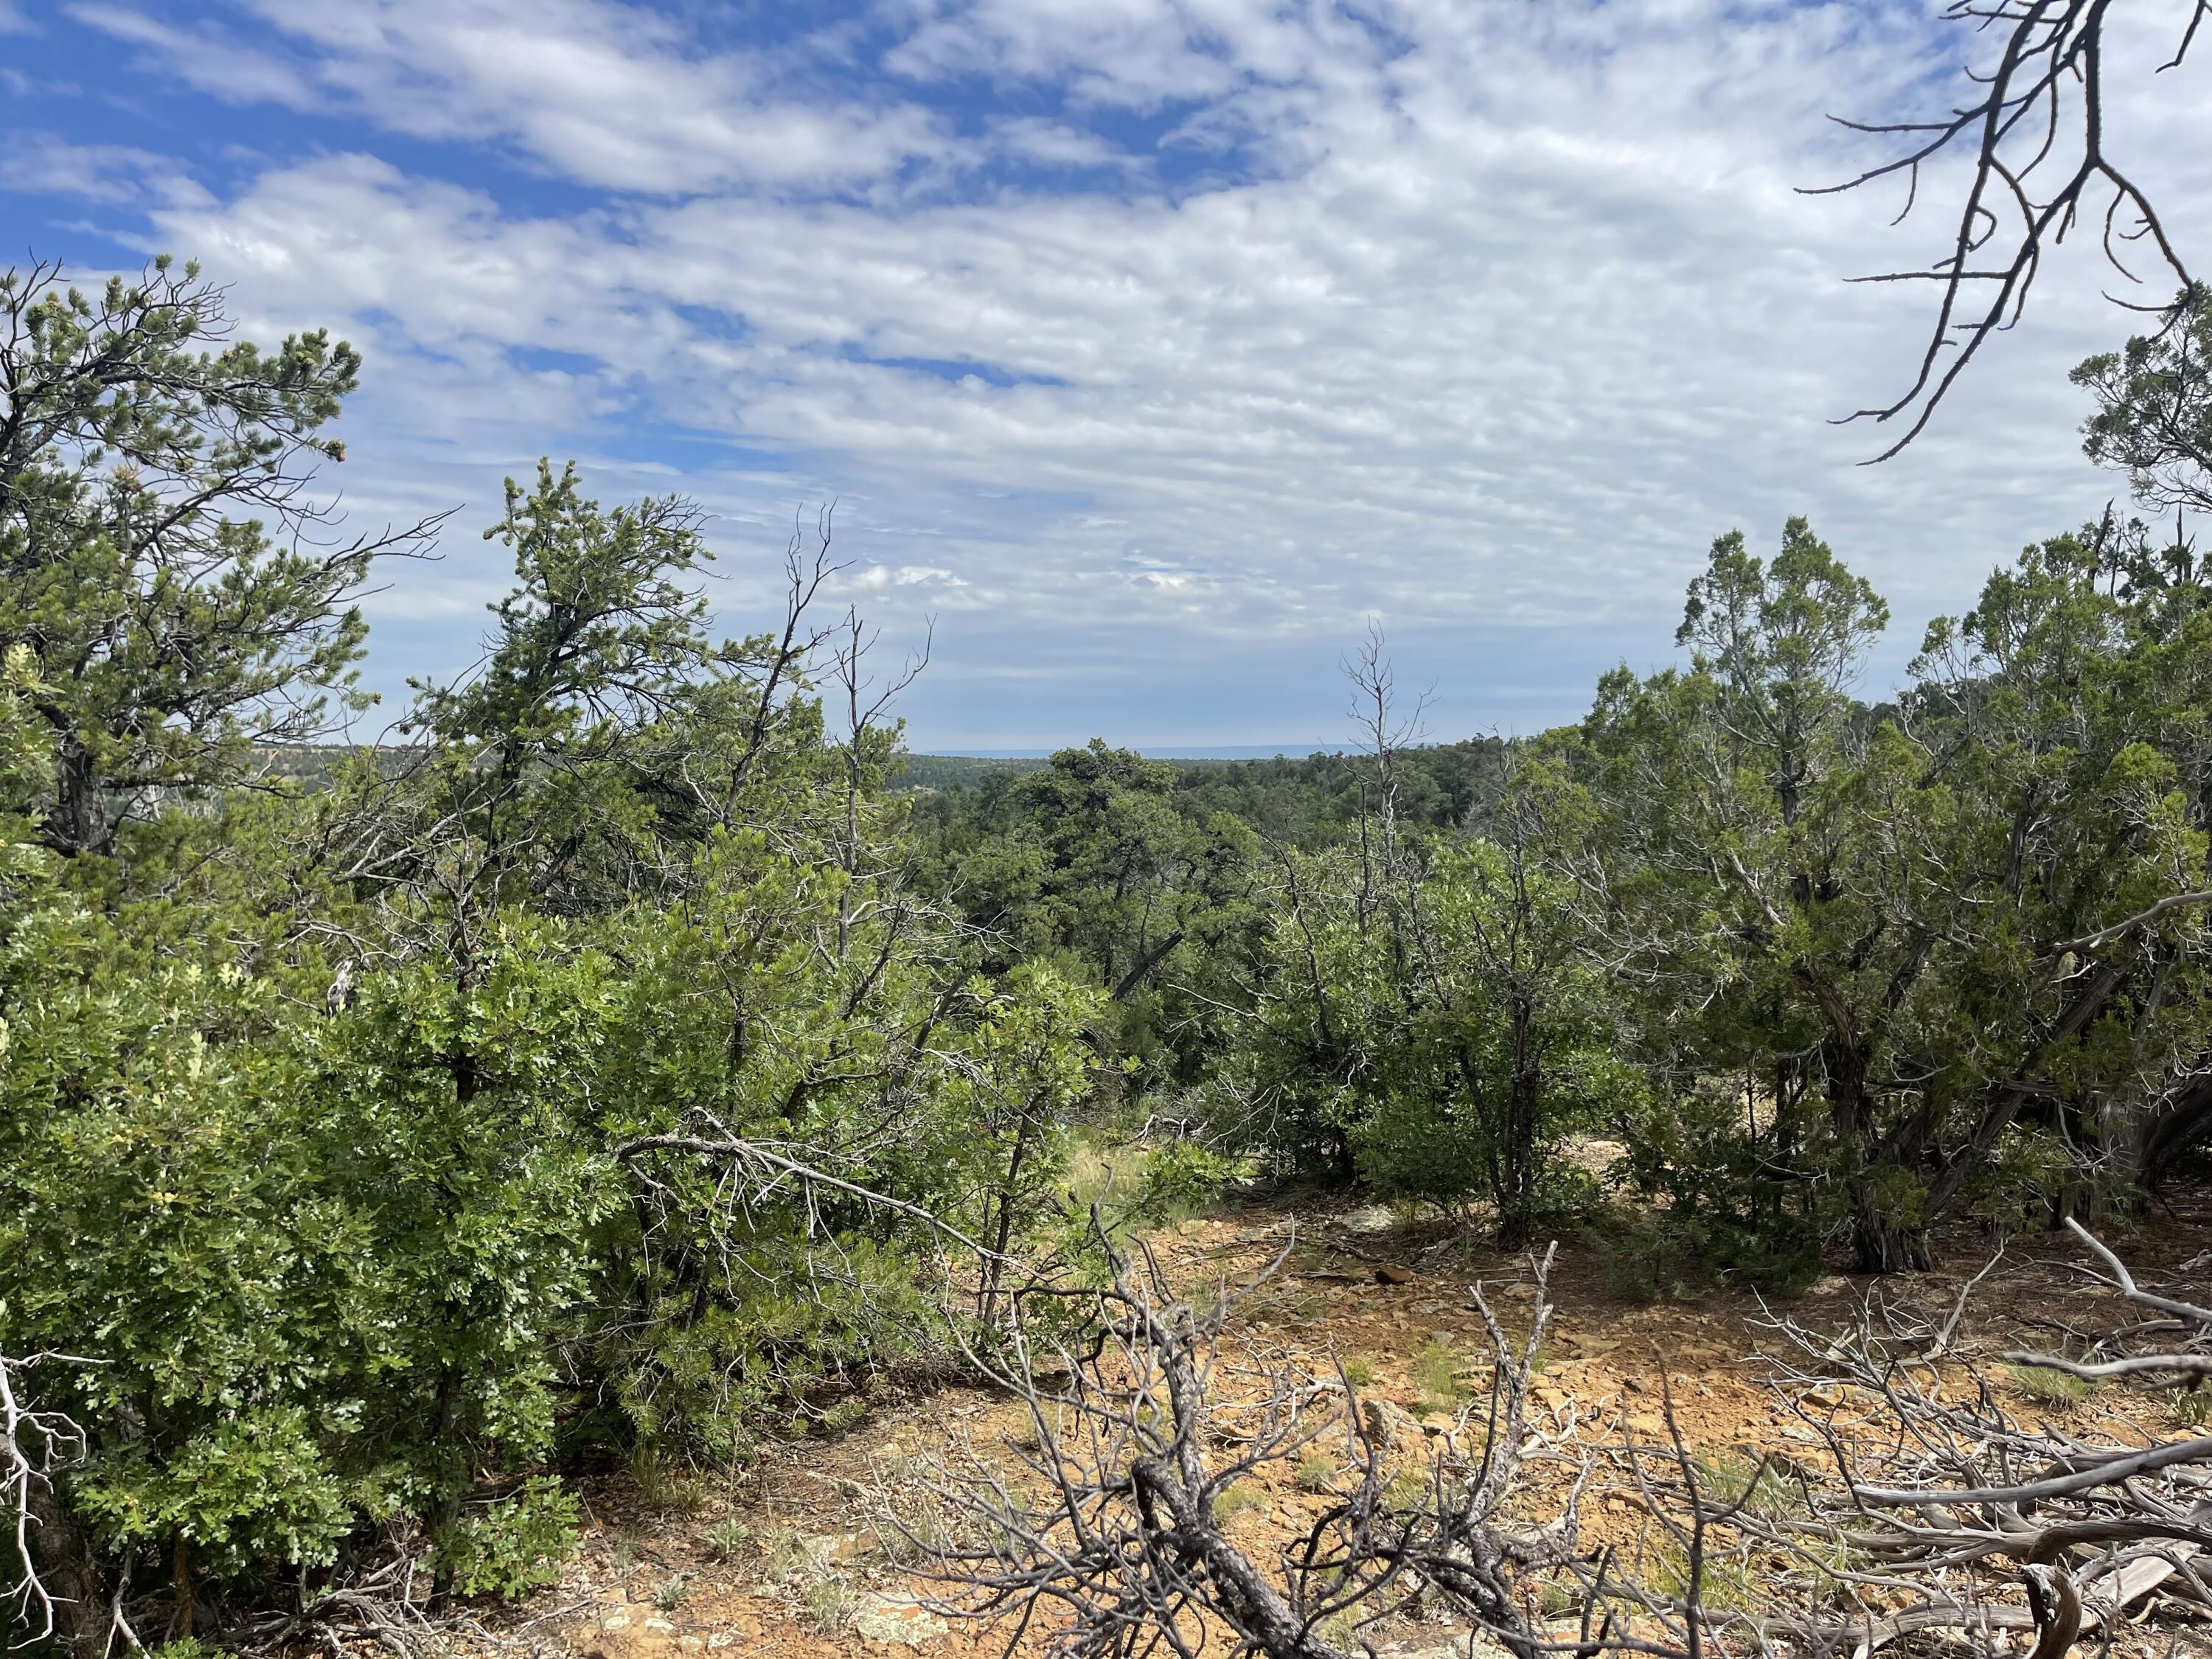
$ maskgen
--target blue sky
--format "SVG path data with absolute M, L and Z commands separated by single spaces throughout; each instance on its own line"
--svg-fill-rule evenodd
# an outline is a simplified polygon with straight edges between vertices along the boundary
M 903 703 L 920 749 L 1040 747 L 1097 734 L 1158 748 L 1342 740 L 1341 659 L 1375 618 L 1409 684 L 1434 685 L 1433 734 L 1531 729 L 1579 713 L 1601 668 L 1665 660 L 1684 586 L 1715 533 L 1740 524 L 1761 544 L 1802 511 L 1890 597 L 1900 623 L 1877 674 L 1895 673 L 1929 614 L 1964 605 L 1992 562 L 2096 511 L 2118 485 L 2080 460 L 2068 366 L 2126 333 L 2090 257 L 2060 259 L 2030 315 L 1921 445 L 1871 470 L 1872 433 L 1830 418 L 1893 390 L 1917 342 L 1917 295 L 1842 279 L 1928 257 L 1937 221 L 1887 229 L 1895 200 L 1799 195 L 1869 159 L 1825 114 L 1879 112 L 1943 90 L 1963 42 L 1930 23 L 1935 5 L 1612 0 L 860 0 L 834 5 L 576 0 L 0 0 L 0 241 L 99 274 L 165 249 L 202 260 L 256 335 L 327 324 L 368 356 L 336 488 L 357 523 L 456 507 L 441 562 L 402 569 L 372 602 L 371 683 L 388 692 L 467 662 L 507 570 L 474 531 L 495 517 L 502 476 L 573 455 L 603 499 L 681 490 L 714 514 L 716 611 L 729 632 L 761 625 L 793 520 L 836 500 L 841 587 L 901 648 L 935 620 L 934 663 Z M 2128 100 L 2116 132 L 2184 242 L 2212 246 L 2212 148 L 2191 120 L 2209 93 L 2202 62 Z M 2122 40 L 2123 69 L 2166 42 Z

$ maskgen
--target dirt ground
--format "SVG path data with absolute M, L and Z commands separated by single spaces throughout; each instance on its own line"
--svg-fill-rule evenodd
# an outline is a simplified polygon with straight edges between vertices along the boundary
M 958 1440 L 992 1445 L 1024 1421 L 1011 1402 L 971 1389 L 898 1389 L 848 1433 L 781 1446 L 728 1491 L 698 1490 L 656 1513 L 626 1477 L 586 1481 L 586 1542 L 559 1585 L 486 1621 L 504 1646 L 608 1659 L 924 1654 L 950 1659 L 1006 1651 L 1005 1633 L 935 1616 L 919 1605 L 929 1588 L 896 1565 L 869 1524 L 869 1492 Z M 1479 1375 L 1488 1348 L 1467 1288 L 1479 1280 L 1508 1325 L 1524 1321 L 1532 1291 L 1527 1260 L 1440 1241 L 1381 1210 L 1243 1208 L 1161 1231 L 1152 1243 L 1178 1288 L 1201 1296 L 1207 1283 L 1243 1284 L 1291 1243 L 1284 1268 L 1240 1308 L 1229 1343 L 1276 1349 L 1319 1367 L 1344 1359 L 1362 1392 L 1435 1423 L 1454 1362 Z M 1777 1344 L 1758 1298 L 1732 1292 L 1637 1307 L 1609 1297 L 1599 1261 L 1585 1245 L 1563 1244 L 1551 1281 L 1554 1315 L 1535 1395 L 1541 1407 L 1615 1432 L 1659 1435 L 1662 1396 L 1671 1396 L 1684 1435 L 1702 1453 L 1782 1449 L 1815 1437 L 1756 1385 L 1756 1353 Z M 2088 1256 L 2068 1236 L 2015 1239 L 1969 1301 L 1963 1346 L 1986 1354 L 2010 1346 L 2063 1346 L 2069 1334 L 2118 1324 L 2120 1304 L 2080 1271 Z M 2142 1281 L 2170 1283 L 2179 1264 L 2212 1248 L 2212 1189 L 2185 1194 L 2117 1240 Z M 1298 1489 L 1286 1468 L 1279 1483 L 1257 1482 L 1230 1527 L 1263 1560 L 1328 1501 Z M 1948 1239 L 1941 1270 L 1879 1285 L 1879 1293 L 1942 1316 L 1990 1258 L 1988 1242 L 1969 1235 Z M 1848 1324 L 1872 1282 L 1834 1275 L 1773 1310 L 1817 1330 Z M 2072 1429 L 2124 1417 L 2139 1434 L 2175 1435 L 2159 1401 L 2110 1389 L 2069 1409 Z M 1468 1654 L 1463 1632 L 1401 1620 L 1369 1634 L 1384 1654 Z M 2116 1640 L 2116 1656 L 2212 1652 L 2212 1641 L 2172 1627 Z

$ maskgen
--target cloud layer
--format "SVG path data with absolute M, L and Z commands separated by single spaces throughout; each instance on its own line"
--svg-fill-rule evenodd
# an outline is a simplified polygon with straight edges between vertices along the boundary
M 262 1 L 197 10 L 82 4 L 40 28 L 125 52 L 151 108 L 203 142 L 173 161 L 63 91 L 46 94 L 0 176 L 89 250 L 175 248 L 228 279 L 252 328 L 331 323 L 368 350 L 370 388 L 348 417 L 357 513 L 494 501 L 497 478 L 545 453 L 581 455 L 602 495 L 682 489 L 717 513 L 729 626 L 753 621 L 795 507 L 836 495 L 851 593 L 899 634 L 938 616 L 937 664 L 908 702 L 922 746 L 1316 739 L 1337 734 L 1336 657 L 1374 614 L 1438 692 L 1441 727 L 1527 726 L 1572 714 L 1599 666 L 1663 656 L 1683 584 L 1714 533 L 1741 522 L 1761 542 L 1802 510 L 1911 617 L 1962 603 L 1992 562 L 2098 507 L 2113 486 L 2079 460 L 2066 366 L 2126 331 L 2086 253 L 2057 263 L 2033 310 L 1923 443 L 1881 469 L 1858 469 L 1875 436 L 1830 417 L 1895 391 L 1917 343 L 1922 295 L 1841 277 L 1927 257 L 1938 223 L 1884 229 L 1896 201 L 1797 194 L 1870 158 L 1821 115 L 1940 96 L 1958 46 L 1909 6 L 1556 0 L 1541 6 L 1180 0 L 895 0 L 793 27 L 586 0 L 363 0 L 315 8 Z M 461 659 L 502 571 L 457 535 L 447 562 L 379 600 L 378 678 Z M 2208 79 L 2201 66 L 2142 84 L 2121 126 L 2179 236 L 2212 248 L 2212 146 L 2183 141 Z

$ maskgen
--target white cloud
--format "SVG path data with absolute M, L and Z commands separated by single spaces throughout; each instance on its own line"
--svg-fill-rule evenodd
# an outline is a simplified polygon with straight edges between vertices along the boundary
M 1048 167 L 1139 172 L 1145 170 L 1142 160 L 1113 146 L 1097 135 L 1048 118 L 1028 116 L 994 120 L 989 129 L 992 143 L 1003 153 L 1032 163 Z
M 1062 86 L 1069 112 L 1000 118 L 985 142 L 1046 164 L 1132 170 L 1127 154 L 1081 125 L 1084 103 L 1156 112 L 1176 103 L 1189 144 L 1260 143 L 1173 197 L 1139 191 L 820 199 L 823 181 L 876 179 L 950 146 L 939 116 L 878 94 L 801 94 L 779 64 L 691 51 L 672 25 L 584 0 L 381 0 L 313 9 L 261 1 L 314 77 L 392 126 L 433 137 L 497 140 L 618 197 L 609 208 L 538 214 L 358 155 L 274 166 L 229 202 L 172 202 L 154 214 L 161 244 L 204 257 L 270 328 L 348 318 L 372 349 L 355 445 L 370 500 L 403 500 L 514 469 L 542 449 L 617 447 L 602 470 L 623 488 L 665 489 L 615 438 L 675 422 L 780 463 L 684 451 L 683 482 L 724 515 L 718 533 L 748 545 L 780 546 L 793 499 L 842 493 L 857 590 L 925 599 L 949 618 L 939 662 L 961 642 L 1079 678 L 1141 659 L 1172 678 L 1265 641 L 1325 654 L 1375 611 L 1414 643 L 1534 632 L 1601 653 L 1641 627 L 1661 653 L 1683 582 L 1714 532 L 1740 522 L 1762 544 L 1802 509 L 1911 617 L 1965 600 L 1979 573 L 2020 543 L 2092 511 L 2109 489 L 2077 457 L 2065 366 L 2125 331 L 2083 250 L 2055 263 L 2024 329 L 2002 341 L 1929 439 L 1884 469 L 1857 471 L 1876 434 L 1827 418 L 1897 386 L 1925 317 L 1920 294 L 1842 285 L 1844 274 L 1922 258 L 1940 226 L 1881 230 L 1893 202 L 1796 195 L 1866 155 L 1820 117 L 1887 107 L 1922 38 L 1907 10 L 1665 0 L 1502 7 L 1401 0 L 1363 23 L 1320 0 L 983 0 L 909 8 L 900 73 Z M 2212 248 L 2212 147 L 2179 140 L 2203 106 L 2203 66 L 2161 78 L 2123 119 L 2175 233 Z M 448 582 L 495 585 L 504 573 L 458 554 Z M 733 613 L 758 595 L 742 574 L 727 593 Z
M 845 577 L 841 586 L 863 592 L 881 592 L 893 588 L 940 585 L 957 588 L 966 585 L 949 569 L 930 566 L 904 565 L 895 568 L 873 563 Z
M 28 32 L 31 25 L 12 0 L 0 0 L 0 33 Z
M 224 37 L 175 27 L 128 7 L 108 3 L 79 3 L 66 8 L 70 17 L 144 50 L 149 58 L 165 65 L 192 86 L 232 102 L 273 102 L 300 109 L 310 108 L 314 99 L 310 83 L 296 70 L 275 57 Z
M 48 133 L 18 132 L 0 148 L 0 191 L 64 195 L 104 204 L 210 206 L 215 199 L 180 169 L 173 159 L 128 146 L 72 144 Z
M 771 84 L 770 64 L 744 53 L 698 54 L 671 24 L 641 8 L 586 0 L 356 0 L 345 5 L 301 5 L 291 0 L 245 0 L 292 54 L 289 58 L 244 46 L 238 33 L 188 33 L 117 3 L 80 3 L 73 15 L 115 36 L 145 47 L 191 83 L 232 100 L 259 99 L 301 108 L 314 101 L 357 110 L 386 128 L 426 138 L 508 142 L 551 171 L 598 187 L 655 194 L 681 194 L 741 182 L 821 186 L 878 179 L 916 161 L 940 164 L 960 150 L 933 117 L 915 107 L 792 95 Z

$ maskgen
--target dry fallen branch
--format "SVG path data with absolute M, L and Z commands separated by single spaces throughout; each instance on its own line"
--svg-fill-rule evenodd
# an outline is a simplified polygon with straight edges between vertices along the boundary
M 1488 1389 L 1446 1435 L 1273 1348 L 1222 1341 L 1224 1327 L 1259 1282 L 1201 1309 L 1178 1299 L 1147 1251 L 1117 1251 L 1101 1236 L 1109 1282 L 1085 1289 L 1034 1280 L 1016 1292 L 1007 1354 L 980 1362 L 1021 1407 L 1027 1427 L 1011 1444 L 960 1447 L 938 1472 L 923 1509 L 887 1494 L 882 1524 L 935 1564 L 940 1612 L 999 1621 L 1009 1650 L 1033 1635 L 1067 1659 L 1194 1653 L 1226 1634 L 1231 1651 L 1282 1659 L 1340 1659 L 1372 1649 L 1379 1621 L 1418 1605 L 1448 1610 L 1474 1634 L 1525 1659 L 1564 1653 L 1866 1655 L 1900 1644 L 1988 1644 L 1996 1632 L 2033 1632 L 2036 1659 L 2121 1623 L 2212 1609 L 2212 1440 L 2125 1446 L 2020 1419 L 1960 1346 L 1967 1289 L 1937 1317 L 1922 1318 L 1874 1296 L 1840 1337 L 1773 1320 L 1785 1346 L 1766 1384 L 1823 1457 L 1765 1450 L 1743 1468 L 1689 1443 L 1667 1387 L 1660 1424 L 1601 1453 L 1569 1409 L 1542 1417 L 1529 1404 L 1537 1346 L 1549 1316 L 1548 1256 L 1535 1267 L 1529 1332 L 1516 1341 L 1475 1291 L 1492 1358 Z M 1291 1464 L 1310 1475 L 1320 1452 L 1334 1465 L 1325 1504 L 1265 1552 L 1224 1495 L 1278 1484 Z M 2123 1296 L 2173 1321 L 2204 1311 L 2136 1285 L 2111 1254 L 2090 1241 Z M 1595 1503 L 1629 1517 L 1632 1535 L 1595 1545 L 1584 1519 Z M 1544 1463 L 1565 1480 L 1528 1479 Z
M 1789 1348 L 1773 1364 L 1768 1384 L 1826 1448 L 1833 1480 L 1800 1465 L 1791 1500 L 1746 1507 L 1730 1528 L 1757 1545 L 1789 1551 L 1863 1604 L 1861 1640 L 1870 1648 L 1936 1626 L 2038 1629 L 2048 1646 L 2063 1626 L 2109 1632 L 2121 1617 L 2140 1618 L 2156 1605 L 2212 1610 L 2212 1437 L 2133 1445 L 2075 1434 L 2057 1421 L 2027 1421 L 2008 1407 L 1998 1382 L 1951 1348 L 1958 1312 L 1938 1334 L 1928 1322 L 1870 1296 L 1855 1329 L 1841 1340 L 1774 1320 Z M 2137 1304 L 2198 1321 L 2197 1341 L 2212 1332 L 2212 1314 L 2139 1288 L 2117 1256 L 2075 1224 L 2123 1295 Z M 2133 1356 L 2127 1372 L 2047 1355 L 2017 1352 L 2006 1359 L 2075 1375 L 2175 1375 L 2190 1354 Z M 1996 1604 L 2007 1563 L 2025 1595 L 2025 1607 Z M 1919 1602 L 1893 1613 L 1876 1613 L 1875 1601 L 1905 1593 Z
M 1085 1290 L 1036 1282 L 1017 1291 L 1011 1355 L 990 1372 L 1024 1407 L 1029 1431 L 1012 1444 L 963 1447 L 946 1461 L 927 1517 L 889 1511 L 884 1523 L 933 1560 L 942 1613 L 996 1622 L 1012 1650 L 1035 1631 L 1066 1659 L 1113 1659 L 1158 1651 L 1187 1656 L 1227 1634 L 1233 1651 L 1283 1659 L 1346 1659 L 1379 1621 L 1422 1601 L 1443 1608 L 1523 1659 L 1553 1652 L 1695 1654 L 1697 1620 L 1617 1579 L 1608 1553 L 1581 1551 L 1579 1514 L 1592 1460 L 1566 1433 L 1534 1420 L 1528 1384 L 1552 1306 L 1546 1293 L 1551 1255 L 1534 1264 L 1534 1297 L 1526 1338 L 1514 1341 L 1477 1286 L 1472 1296 L 1492 1347 L 1490 1387 L 1446 1434 L 1420 1430 L 1381 1400 L 1363 1401 L 1346 1374 L 1316 1374 L 1279 1351 L 1237 1358 L 1219 1340 L 1233 1310 L 1283 1264 L 1286 1252 L 1252 1284 L 1202 1310 L 1177 1298 L 1147 1249 L 1120 1250 L 1099 1230 L 1109 1282 Z M 1333 1469 L 1322 1507 L 1266 1560 L 1232 1524 L 1225 1494 L 1324 1455 Z M 1539 1460 L 1561 1463 L 1570 1474 L 1566 1497 L 1547 1522 L 1530 1523 L 1515 1511 L 1523 1472 Z

